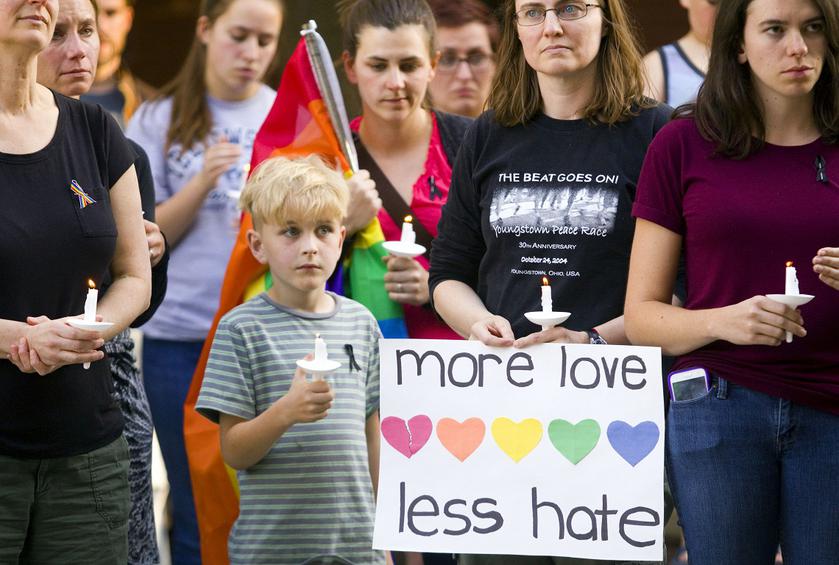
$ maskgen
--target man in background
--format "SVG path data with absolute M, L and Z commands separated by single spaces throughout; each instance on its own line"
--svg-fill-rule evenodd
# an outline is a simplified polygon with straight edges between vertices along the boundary
M 123 128 L 137 107 L 154 93 L 153 88 L 133 75 L 123 64 L 122 59 L 127 37 L 133 25 L 135 0 L 98 0 L 98 23 L 100 38 L 99 64 L 94 83 L 88 94 L 82 96 L 82 100 L 100 104 L 114 116 Z

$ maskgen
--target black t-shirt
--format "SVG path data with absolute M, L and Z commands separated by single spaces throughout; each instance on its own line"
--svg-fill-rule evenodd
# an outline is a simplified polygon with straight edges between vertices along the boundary
M 82 314 L 89 277 L 99 286 L 114 254 L 117 232 L 110 205 L 109 190 L 134 162 L 135 156 L 115 121 L 99 107 L 54 94 L 60 114 L 53 139 L 43 149 L 27 155 L 0 154 L 3 204 L 0 208 L 0 318 L 24 322 L 27 316 L 45 315 L 51 318 Z M 113 389 L 107 358 L 84 370 L 81 364 L 65 366 L 48 375 L 22 374 L 10 361 L 0 359 L 0 454 L 23 458 L 62 457 L 88 452 L 115 440 L 122 431 L 123 422 Z M 81 191 L 96 203 L 90 203 L 72 187 Z
M 669 118 L 671 108 L 660 106 L 640 111 L 636 117 L 612 126 L 594 125 L 584 120 L 555 120 L 542 114 L 524 126 L 502 127 L 488 111 L 469 128 L 455 164 L 448 200 L 444 207 L 433 249 L 429 283 L 432 291 L 443 280 L 458 280 L 474 288 L 490 312 L 508 319 L 517 338 L 541 329 L 524 318 L 524 312 L 541 310 L 541 277 L 547 277 L 552 287 L 553 310 L 573 313 L 564 326 L 576 330 L 588 329 L 622 314 L 634 224 L 630 213 L 640 169 L 649 143 Z

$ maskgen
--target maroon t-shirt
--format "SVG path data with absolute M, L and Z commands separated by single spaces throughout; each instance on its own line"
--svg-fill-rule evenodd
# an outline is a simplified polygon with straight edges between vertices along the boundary
M 692 310 L 728 306 L 758 295 L 784 292 L 786 260 L 795 262 L 801 293 L 816 295 L 811 303 L 801 307 L 808 336 L 777 346 L 740 346 L 718 340 L 679 358 L 674 368 L 703 367 L 733 382 L 755 390 L 839 414 L 839 292 L 820 282 L 812 269 L 812 260 L 820 247 L 839 246 L 839 146 L 827 144 L 821 139 L 803 146 L 785 147 L 768 144 L 747 159 L 735 160 L 713 154 L 714 145 L 701 137 L 692 119 L 678 119 L 665 126 L 650 145 L 639 181 L 633 215 L 660 225 L 683 236 L 687 291 L 685 307 Z M 820 156 L 825 160 L 828 183 L 817 182 L 816 159 Z

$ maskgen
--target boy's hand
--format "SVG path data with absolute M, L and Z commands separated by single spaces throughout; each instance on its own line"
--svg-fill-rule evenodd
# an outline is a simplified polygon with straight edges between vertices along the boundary
M 298 367 L 295 372 L 290 389 L 282 399 L 287 405 L 290 419 L 295 423 L 303 423 L 314 422 L 326 417 L 334 399 L 334 393 L 326 380 L 308 381 L 305 371 Z

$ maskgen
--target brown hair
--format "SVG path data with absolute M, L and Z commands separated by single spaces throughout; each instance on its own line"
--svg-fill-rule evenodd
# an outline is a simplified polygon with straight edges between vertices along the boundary
M 593 97 L 582 113 L 587 120 L 611 125 L 637 114 L 638 109 L 652 107 L 656 103 L 644 96 L 645 81 L 640 51 L 632 23 L 622 0 L 600 0 L 605 33 L 602 39 L 597 59 L 598 70 Z M 543 102 L 535 71 L 527 64 L 517 33 L 517 24 L 515 14 L 515 0 L 504 0 L 501 40 L 497 56 L 497 68 L 487 106 L 495 111 L 495 118 L 501 125 L 509 127 L 529 122 L 542 110 Z
M 458 28 L 473 23 L 481 24 L 486 27 L 493 53 L 497 51 L 500 37 L 499 23 L 486 4 L 480 0 L 460 0 L 456 2 L 449 0 L 427 0 L 434 15 L 438 28 Z
M 365 26 L 383 27 L 391 31 L 403 25 L 420 25 L 425 29 L 428 35 L 429 47 L 429 55 L 433 56 L 434 47 L 436 36 L 436 26 L 434 16 L 429 6 L 425 0 L 340 0 L 337 5 L 343 30 L 343 38 L 344 48 L 349 54 L 351 58 L 355 58 L 358 46 L 358 37 Z
M 711 49 L 708 72 L 694 104 L 683 105 L 676 110 L 675 117 L 693 116 L 699 131 L 704 138 L 715 144 L 718 153 L 734 159 L 744 159 L 762 147 L 766 132 L 761 105 L 755 92 L 749 65 L 739 63 L 738 56 L 742 48 L 748 6 L 753 0 L 728 0 L 719 3 Z M 827 50 L 821 75 L 814 88 L 813 115 L 822 137 L 829 143 L 839 143 L 839 106 L 837 98 L 837 81 L 839 77 L 839 8 L 834 0 L 813 0 L 824 18 Z
M 196 34 L 185 61 L 178 73 L 172 80 L 161 88 L 154 100 L 171 97 L 172 103 L 170 124 L 166 134 L 166 148 L 179 143 L 185 149 L 206 138 L 212 128 L 212 119 L 206 99 L 207 88 L 205 80 L 206 60 L 206 47 Z M 202 0 L 198 16 L 207 18 L 209 27 L 213 25 L 230 7 L 237 0 Z M 274 0 L 282 10 L 282 0 Z

